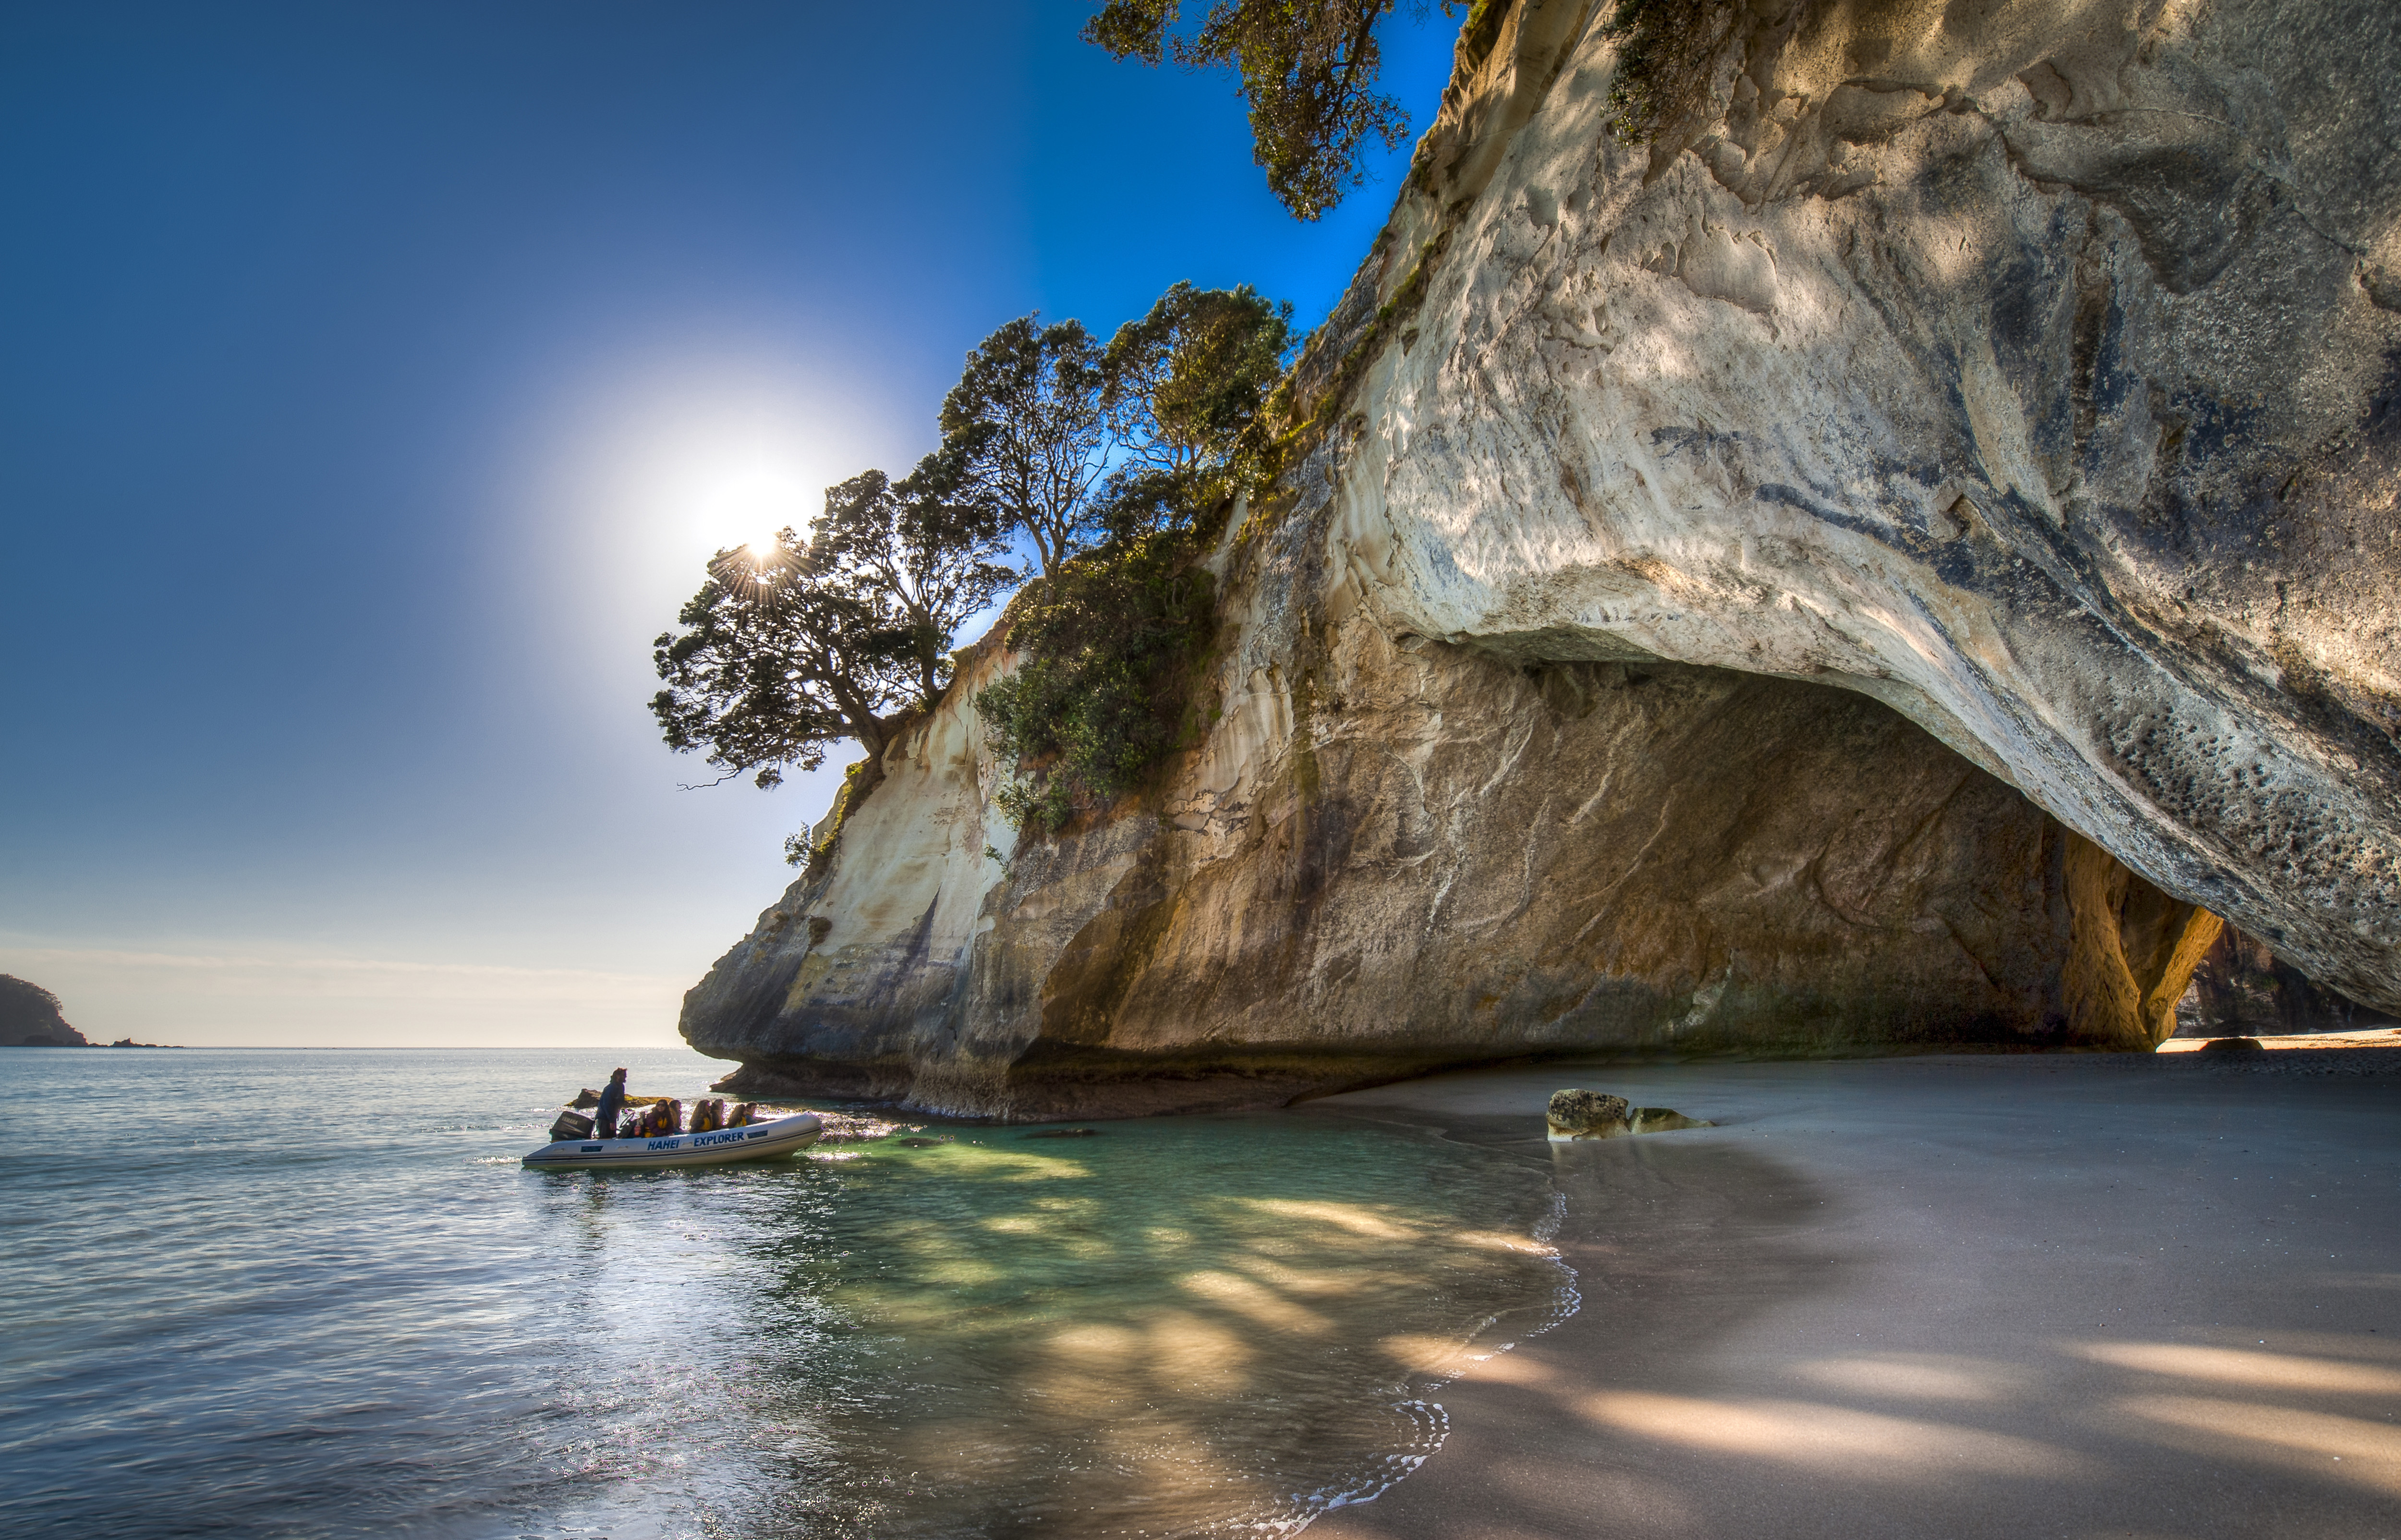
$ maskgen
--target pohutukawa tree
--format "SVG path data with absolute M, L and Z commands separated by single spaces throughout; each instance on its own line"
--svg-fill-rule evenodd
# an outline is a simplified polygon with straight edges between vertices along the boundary
M 1055 579 L 1062 562 L 1099 534 L 1091 494 L 1107 468 L 1107 421 L 1102 404 L 1101 348 L 1074 319 L 1044 327 L 1034 314 L 1003 324 L 970 353 L 961 378 L 945 398 L 940 416 L 944 444 L 938 457 L 952 490 L 989 509 L 1029 539 L 1046 579 Z
M 770 547 L 720 551 L 708 565 L 707 582 L 678 615 L 684 631 L 657 638 L 653 660 L 666 686 L 652 701 L 667 744 L 679 751 L 707 751 L 707 763 L 731 775 L 751 772 L 761 788 L 777 785 L 786 767 L 816 769 L 833 742 L 855 738 L 872 762 L 885 749 L 897 711 L 936 702 L 949 683 L 950 645 L 960 624 L 1014 584 L 1019 574 L 995 560 L 1006 553 L 991 509 L 957 496 L 946 468 L 932 460 L 899 484 L 873 470 L 831 488 L 807 545 L 787 528 Z
M 1270 188 L 1297 219 L 1315 221 L 1365 180 L 1364 158 L 1371 142 L 1390 151 L 1406 142 L 1408 117 L 1395 98 L 1376 89 L 1382 62 L 1375 30 L 1397 7 L 1397 0 L 1216 0 L 1195 27 L 1180 30 L 1181 0 L 1110 0 L 1083 28 L 1083 38 L 1120 59 L 1135 59 L 1154 67 L 1170 61 L 1190 71 L 1231 66 L 1238 74 L 1255 139 L 1255 161 L 1265 170 Z M 1464 0 L 1442 0 L 1442 11 L 1453 14 Z M 1420 0 L 1410 10 L 1422 17 L 1430 8 Z
M 1248 289 L 1201 290 L 1179 282 L 1103 350 L 1079 323 L 1022 317 L 999 327 L 972 354 L 942 408 L 943 447 L 901 482 L 870 470 L 833 488 L 806 543 L 788 528 L 767 547 L 718 552 L 701 589 L 679 612 L 680 631 L 657 638 L 654 661 L 665 686 L 652 702 L 667 744 L 771 788 L 789 767 L 817 769 L 835 742 L 855 738 L 869 759 L 855 794 L 864 794 L 902 714 L 936 702 L 949 685 L 950 648 L 960 625 L 1020 580 L 1002 561 L 1012 529 L 1032 544 L 1046 583 L 1016 612 L 1009 640 L 1026 655 L 1016 683 L 985 691 L 986 714 L 1013 754 L 1054 763 L 1041 785 L 1045 818 L 1125 789 L 1188 730 L 1183 698 L 1214 626 L 1202 516 L 1272 462 L 1259 411 L 1293 344 L 1290 311 Z
M 707 582 L 678 615 L 681 634 L 662 634 L 654 644 L 654 664 L 666 686 L 651 702 L 667 745 L 679 752 L 706 751 L 706 763 L 730 776 L 750 771 L 762 790 L 779 784 L 785 768 L 816 769 L 833 742 L 854 737 L 871 759 L 882 755 L 891 725 L 885 714 L 907 699 L 912 637 L 895 619 L 829 576 L 789 528 L 771 547 L 720 551 L 708 564 Z

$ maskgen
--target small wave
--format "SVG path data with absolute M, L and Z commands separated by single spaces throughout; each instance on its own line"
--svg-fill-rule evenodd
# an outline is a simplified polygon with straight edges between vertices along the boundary
M 1346 1484 L 1293 1495 L 1282 1512 L 1239 1521 L 1227 1532 L 1282 1536 L 1298 1534 L 1324 1512 L 1377 1500 L 1420 1468 L 1447 1440 L 1449 1429 L 1447 1411 L 1441 1404 L 1419 1398 L 1394 1404 L 1392 1409 L 1407 1425 L 1397 1451 L 1388 1452 Z
M 1556 1240 L 1567 1216 L 1568 1201 L 1564 1192 L 1555 1192 L 1545 1215 L 1533 1226 L 1533 1237 L 1546 1248 L 1553 1262 L 1560 1271 L 1561 1280 L 1544 1320 L 1524 1333 L 1529 1338 L 1544 1334 L 1576 1314 L 1583 1304 L 1576 1270 L 1557 1251 Z
M 1396 1451 L 1384 1454 L 1361 1476 L 1344 1486 L 1295 1494 L 1281 1512 L 1238 1519 L 1220 1533 L 1284 1536 L 1298 1534 L 1326 1511 L 1375 1501 L 1421 1467 L 1447 1441 L 1449 1426 L 1447 1410 L 1440 1403 L 1414 1398 L 1393 1407 L 1409 1425 Z M 1559 1271 L 1560 1278 L 1542 1319 L 1526 1328 L 1519 1339 L 1496 1344 L 1489 1351 L 1469 1355 L 1472 1361 L 1484 1361 L 1515 1349 L 1520 1341 L 1541 1336 L 1576 1314 L 1583 1303 L 1575 1269 L 1559 1255 L 1555 1243 L 1567 1215 L 1567 1197 L 1557 1192 L 1530 1232 L 1541 1251 Z M 1499 1315 L 1483 1322 L 1469 1339 L 1499 1323 Z M 1456 1376 L 1447 1376 L 1431 1383 L 1439 1386 Z

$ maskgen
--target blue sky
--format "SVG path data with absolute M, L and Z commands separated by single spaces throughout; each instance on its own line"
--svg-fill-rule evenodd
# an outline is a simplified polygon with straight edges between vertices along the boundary
M 835 774 L 680 793 L 704 769 L 657 743 L 648 650 L 716 548 L 815 516 L 825 486 L 871 465 L 902 472 L 933 443 L 933 415 L 966 351 L 999 322 L 1035 308 L 1110 330 L 1173 281 L 1255 284 L 1315 321 L 1338 294 L 1389 207 L 1405 155 L 1321 225 L 1291 222 L 1263 187 L 1230 81 L 1119 65 L 1075 38 L 1091 5 L 849 6 L 412 0 L 194 6 L 0 4 L 0 969 L 53 987 L 86 1035 L 212 1044 L 669 1044 L 678 997 L 789 881 L 780 837 L 822 814 Z M 1455 22 L 1393 19 L 1386 77 L 1423 128 L 1445 83 Z

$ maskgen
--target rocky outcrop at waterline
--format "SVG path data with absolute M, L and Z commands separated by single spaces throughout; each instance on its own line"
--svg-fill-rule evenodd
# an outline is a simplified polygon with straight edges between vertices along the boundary
M 1220 714 L 1153 790 L 1057 837 L 1018 841 L 992 806 L 998 765 L 967 703 L 1010 660 L 986 648 L 940 709 L 894 746 L 826 868 L 790 891 L 686 999 L 686 1038 L 745 1066 L 734 1084 L 851 1093 L 1018 1117 L 1236 1104 L 1479 1059 L 1592 1047 L 1839 1052 L 1945 1045 L 2146 1048 L 2159 1039 L 2222 914 L 2352 999 L 2401 1008 L 2401 549 L 2394 500 L 2401 420 L 2401 19 L 2376 3 L 1815 4 L 1726 10 L 1722 62 L 1692 112 L 1640 146 L 1610 132 L 1612 49 L 1590 7 L 1553 0 L 1487 12 L 1388 229 L 1294 380 L 1303 431 L 1274 499 L 1237 518 L 1217 556 L 1226 629 L 1203 689 Z

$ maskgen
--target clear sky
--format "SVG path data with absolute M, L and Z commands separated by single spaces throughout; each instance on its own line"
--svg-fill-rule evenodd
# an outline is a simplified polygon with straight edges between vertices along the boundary
M 679 792 L 706 769 L 657 742 L 649 650 L 716 549 L 815 516 L 825 486 L 871 465 L 902 472 L 933 444 L 933 416 L 966 351 L 996 323 L 1032 309 L 1112 330 L 1171 282 L 1254 283 L 1314 323 L 1338 296 L 1389 207 L 1406 155 L 1322 225 L 1291 222 L 1264 188 L 1230 80 L 1119 65 L 1075 37 L 1090 3 L 818 7 L 791 0 L 384 0 L 58 5 L 0 0 L 0 969 L 53 988 L 86 1036 L 206 1044 L 672 1044 L 679 997 L 790 881 L 779 840 L 824 812 L 835 770 L 762 794 L 743 783 Z M 1387 79 L 1424 127 L 1446 80 L 1454 25 L 1435 13 L 1388 34 Z

